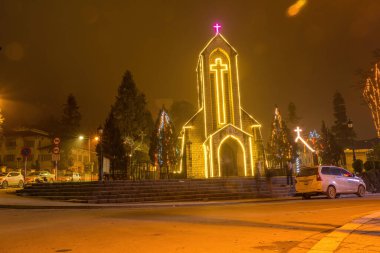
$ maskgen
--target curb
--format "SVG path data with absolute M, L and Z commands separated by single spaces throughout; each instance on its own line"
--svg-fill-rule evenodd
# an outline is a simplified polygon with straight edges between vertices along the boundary
M 286 198 L 262 199 L 258 199 L 230 201 L 221 201 L 199 202 L 172 202 L 164 203 L 160 202 L 152 203 L 114 204 L 95 204 L 87 205 L 89 204 L 77 205 L 69 205 L 72 203 L 68 203 L 68 205 L 34 205 L 12 204 L 0 204 L 0 209 L 98 209 L 121 208 L 165 208 L 169 207 L 204 206 L 231 205 L 239 204 L 260 203 L 269 203 L 274 202 L 296 200 L 300 200 L 299 198 L 291 197 L 284 197 Z
M 350 222 L 335 230 L 323 238 L 310 249 L 307 253 L 331 253 L 335 251 L 344 240 L 347 237 L 354 231 L 364 224 L 380 216 L 380 211 L 362 217 L 354 220 Z

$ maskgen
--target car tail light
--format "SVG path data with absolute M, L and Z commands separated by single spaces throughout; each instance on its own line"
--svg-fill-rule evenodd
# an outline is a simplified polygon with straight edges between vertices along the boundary
M 317 173 L 317 181 L 322 181 L 322 179 L 319 173 Z

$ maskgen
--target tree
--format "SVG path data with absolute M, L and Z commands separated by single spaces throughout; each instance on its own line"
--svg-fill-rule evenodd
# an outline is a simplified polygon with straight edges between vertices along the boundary
M 69 94 L 66 101 L 66 104 L 63 105 L 63 114 L 61 120 L 61 133 L 62 137 L 71 138 L 76 137 L 79 133 L 81 118 L 82 117 L 79 111 L 79 107 L 77 103 L 76 99 L 73 94 Z
M 73 165 L 73 160 L 71 156 L 71 151 L 73 147 L 75 141 L 79 133 L 81 117 L 76 99 L 73 94 L 69 94 L 67 98 L 66 102 L 63 106 L 63 112 L 62 117 L 60 123 L 60 129 L 58 132 L 59 137 L 61 137 L 61 156 L 60 160 L 59 165 L 61 169 L 66 169 Z
M 122 140 L 120 131 L 117 125 L 114 116 L 112 108 L 105 122 L 104 128 L 101 145 L 103 145 L 103 151 L 102 149 L 104 155 L 109 157 L 111 161 L 111 173 L 113 178 L 118 177 L 122 177 L 122 175 L 126 175 L 126 154 L 123 141 Z
M 163 106 L 158 115 L 153 132 L 151 136 L 150 146 L 149 153 L 152 164 L 156 167 L 161 174 L 166 174 L 167 179 L 169 177 L 170 169 L 173 166 L 177 163 L 177 156 L 178 154 L 176 144 L 177 140 L 173 124 L 169 116 L 164 107 Z
M 169 110 L 169 113 L 171 117 L 174 126 L 178 133 L 177 134 L 180 132 L 183 126 L 196 112 L 195 106 L 191 103 L 187 101 L 183 100 L 179 101 L 174 101 L 171 106 Z
M 122 81 L 118 89 L 118 94 L 117 94 L 115 103 L 113 107 L 113 111 L 115 120 L 123 138 L 125 138 L 128 136 L 134 139 L 138 139 L 142 130 L 146 134 L 150 134 L 152 130 L 153 122 L 151 114 L 146 108 L 147 104 L 146 100 L 145 95 L 138 90 L 134 81 L 132 75 L 130 71 L 126 71 Z
M 272 168 L 279 168 L 283 169 L 288 159 L 293 159 L 295 155 L 295 145 L 290 131 L 287 127 L 285 122 L 283 121 L 280 113 L 278 108 L 276 106 L 275 110 L 275 114 L 274 119 L 272 125 L 272 129 L 270 139 L 267 146 L 268 159 Z
M 334 124 L 331 129 L 333 134 L 334 134 L 337 142 L 341 147 L 345 148 L 350 146 L 355 136 L 355 133 L 352 128 L 349 128 L 347 124 L 348 122 L 348 118 L 347 116 L 345 102 L 343 97 L 340 92 L 336 92 L 333 97 L 333 105 L 334 117 L 335 119 Z
M 326 126 L 325 122 L 323 121 L 322 120 L 321 133 L 320 138 L 319 138 L 317 143 L 318 149 L 318 156 L 322 159 L 322 163 L 325 164 L 329 164 L 338 165 L 338 164 L 341 159 L 341 157 L 342 151 L 340 147 L 337 143 L 334 136 Z
M 147 105 L 146 99 L 144 94 L 138 90 L 132 76 L 131 71 L 127 71 L 124 75 L 121 83 L 118 89 L 115 101 L 111 109 L 108 119 L 113 124 L 109 127 L 113 132 L 117 128 L 118 133 L 113 135 L 109 134 L 109 140 L 107 136 L 103 137 L 105 141 L 108 141 L 110 146 L 114 145 L 117 150 L 111 151 L 110 149 L 109 154 L 105 152 L 104 154 L 114 157 L 114 152 L 118 153 L 121 151 L 120 143 L 123 143 L 124 147 L 124 156 L 119 155 L 115 156 L 114 166 L 117 171 L 124 171 L 126 177 L 132 170 L 132 159 L 138 163 L 140 162 L 140 158 L 145 156 L 140 154 L 136 156 L 133 155 L 135 148 L 129 144 L 141 141 L 145 146 L 148 145 L 149 141 L 142 138 L 141 136 L 150 135 L 153 127 L 153 122 L 151 114 L 146 107 Z M 140 149 L 144 152 L 148 153 L 147 148 L 145 149 Z M 105 127 L 106 129 L 107 122 L 106 121 Z
M 287 121 L 292 124 L 297 125 L 300 121 L 302 118 L 297 115 L 296 108 L 295 104 L 292 102 L 290 102 L 288 106 L 288 112 Z
M 357 173 L 361 174 L 363 170 L 364 166 L 363 161 L 361 159 L 357 159 L 353 162 L 352 166 L 354 169 L 355 173 Z

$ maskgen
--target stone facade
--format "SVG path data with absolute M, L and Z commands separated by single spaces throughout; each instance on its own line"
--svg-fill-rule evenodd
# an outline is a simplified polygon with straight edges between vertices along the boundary
M 260 129 L 261 125 L 240 106 L 240 96 L 237 57 L 237 52 L 219 32 L 209 42 L 200 54 L 197 68 L 198 94 L 198 112 L 183 126 L 182 133 L 181 159 L 178 171 L 188 178 L 208 178 L 237 176 L 244 177 L 254 176 L 263 166 L 264 156 Z

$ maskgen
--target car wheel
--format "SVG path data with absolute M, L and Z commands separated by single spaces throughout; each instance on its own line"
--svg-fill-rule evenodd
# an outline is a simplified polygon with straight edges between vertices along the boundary
M 8 186 L 8 182 L 7 181 L 3 181 L 2 186 L 3 189 L 6 189 Z
M 21 188 L 25 185 L 24 184 L 23 180 L 20 180 L 18 184 L 18 187 Z
M 302 197 L 302 199 L 307 200 L 305 199 L 309 199 L 312 197 L 308 194 L 303 194 Z
M 363 185 L 359 185 L 357 193 L 358 198 L 359 197 L 364 197 L 365 193 L 365 187 Z
M 336 197 L 336 190 L 334 186 L 329 186 L 327 189 L 327 193 L 326 193 L 328 198 L 331 199 L 337 198 Z

